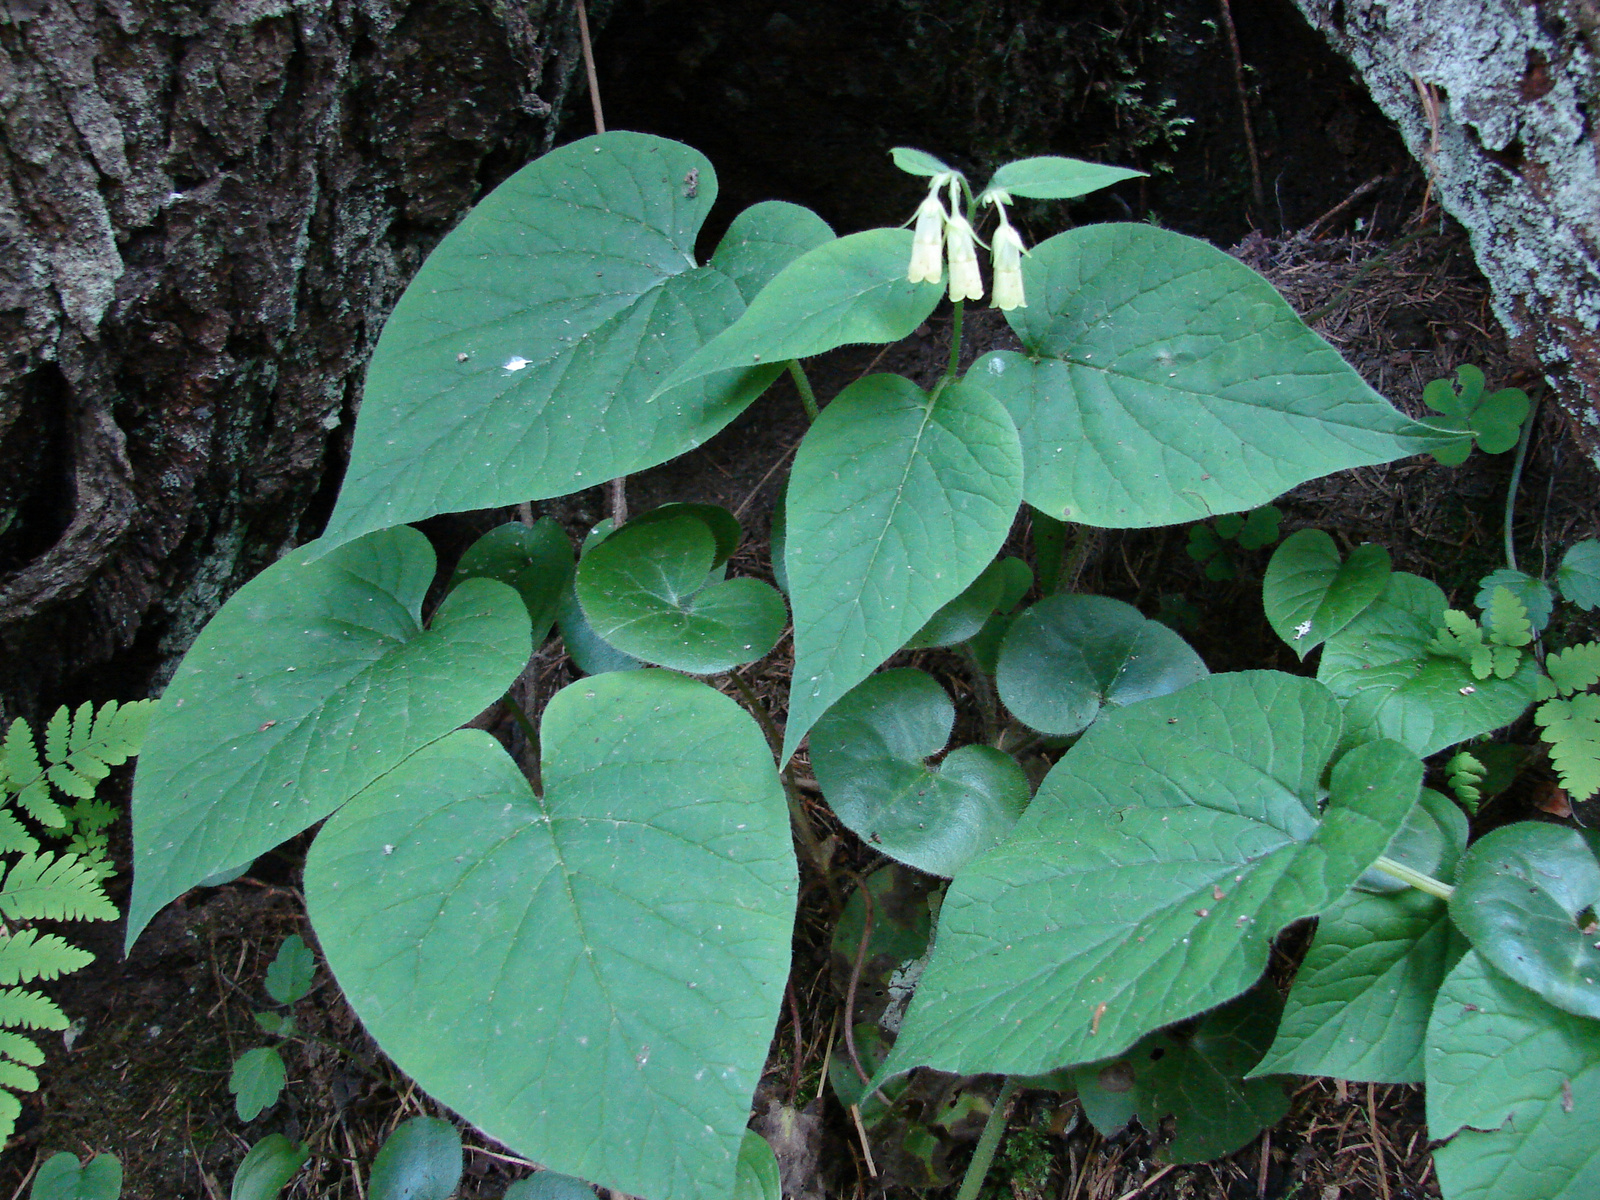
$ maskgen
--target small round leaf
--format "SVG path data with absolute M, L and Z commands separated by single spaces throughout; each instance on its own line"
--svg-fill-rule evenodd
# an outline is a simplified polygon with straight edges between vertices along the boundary
M 445 1200 L 454 1193 L 461 1177 L 463 1166 L 462 1140 L 454 1125 L 436 1118 L 414 1117 L 402 1123 L 386 1140 L 374 1160 L 368 1190 L 369 1200 Z
M 1263 581 L 1263 602 L 1269 622 L 1279 637 L 1302 658 L 1360 614 L 1382 593 L 1392 570 L 1388 552 L 1378 545 L 1362 544 L 1343 562 L 1331 536 L 1319 529 L 1305 529 L 1292 534 L 1274 552 Z

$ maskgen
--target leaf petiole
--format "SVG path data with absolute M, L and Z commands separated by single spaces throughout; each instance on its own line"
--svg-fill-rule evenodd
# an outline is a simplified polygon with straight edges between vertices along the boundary
M 807 416 L 808 421 L 814 422 L 820 414 L 815 394 L 803 367 L 798 359 L 789 359 L 786 365 L 788 371 L 794 383 Z
M 1454 888 L 1386 856 L 1381 856 L 1372 864 L 1372 868 L 1416 889 L 1445 901 L 1449 901 L 1454 892 Z

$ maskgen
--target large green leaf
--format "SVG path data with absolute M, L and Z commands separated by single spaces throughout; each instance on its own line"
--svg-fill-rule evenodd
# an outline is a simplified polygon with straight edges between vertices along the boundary
M 697 352 L 657 386 L 664 393 L 705 375 L 816 355 L 849 343 L 889 343 L 908 336 L 929 316 L 944 293 L 939 284 L 907 282 L 913 234 L 907 229 L 873 229 L 824 243 L 790 262 L 754 299 L 744 314 Z
M 463 724 L 503 694 L 531 656 L 528 610 L 512 588 L 490 579 L 468 580 L 448 595 L 425 630 L 419 612 L 436 567 L 433 552 L 420 532 L 399 526 L 329 552 L 320 542 L 300 548 L 264 571 L 233 596 L 199 635 L 169 686 L 147 732 L 133 791 L 134 881 L 127 932 L 129 945 L 157 909 L 199 882 L 254 858 L 315 823 L 416 750 Z
M 1442 1191 L 1449 1200 L 1591 1200 L 1600 1193 L 1600 1144 L 1594 1136 L 1594 1117 L 1600 1110 L 1600 1023 L 1556 1009 L 1491 968 L 1476 952 L 1469 952 L 1445 980 L 1427 1035 L 1427 1117 L 1430 1137 L 1451 1140 L 1433 1153 Z
M 1348 560 L 1342 560 L 1331 536 L 1321 529 L 1303 529 L 1289 536 L 1274 552 L 1262 583 L 1263 602 L 1268 620 L 1279 637 L 1303 659 L 1314 648 L 1345 627 L 1382 593 L 1392 570 L 1389 553 L 1380 546 L 1365 543 L 1353 550 Z
M 773 648 L 786 626 L 787 613 L 779 592 L 762 581 L 746 578 L 715 582 L 716 542 L 711 529 L 696 515 L 684 513 L 664 519 L 626 525 L 589 551 L 580 562 L 575 590 L 591 629 L 613 647 L 642 660 L 696 674 L 711 674 L 764 657 Z
M 1424 1078 L 1423 1039 L 1441 982 L 1467 947 L 1451 926 L 1444 901 L 1404 886 L 1398 891 L 1375 894 L 1354 888 L 1321 915 L 1314 940 L 1294 980 L 1276 1038 L 1255 1073 L 1321 1075 L 1362 1082 L 1419 1083 Z M 1467 823 L 1459 808 L 1437 792 L 1426 789 L 1387 854 L 1448 883 L 1466 840 Z M 1405 859 L 1404 844 L 1434 841 L 1433 862 Z
M 1013 758 L 985 745 L 968 745 L 954 750 L 935 768 L 925 761 L 944 749 L 954 726 L 955 709 L 943 687 L 928 673 L 907 668 L 874 674 L 838 701 L 814 726 L 811 745 L 811 765 L 829 805 L 841 822 L 880 852 L 932 875 L 951 876 L 973 856 L 1001 841 L 1028 804 L 1030 790 L 1026 776 Z
M 767 744 L 752 719 L 732 701 L 683 676 L 652 669 L 584 678 L 556 695 L 543 717 L 543 798 L 535 796 L 514 764 L 486 734 L 461 731 L 415 756 L 337 813 L 314 843 L 306 865 L 307 902 L 328 963 L 356 1012 L 382 1048 L 426 1090 L 496 1139 L 548 1167 L 654 1200 L 692 1200 L 730 1194 L 741 1139 L 788 973 L 796 879 L 785 803 Z
M 452 578 L 452 588 L 470 578 L 491 578 L 512 586 L 522 597 L 530 615 L 532 642 L 537 646 L 544 641 L 557 617 L 561 596 L 573 577 L 574 561 L 571 544 L 565 531 L 551 518 L 545 516 L 531 526 L 511 521 L 485 533 L 461 557 Z
M 969 375 L 1010 408 L 1024 445 L 1028 502 L 1055 517 L 1108 528 L 1157 526 L 1255 508 L 1305 480 L 1353 466 L 1389 461 L 1449 442 L 1451 437 L 1406 418 L 1370 388 L 1331 348 L 1304 325 L 1271 285 L 1229 255 L 1193 239 L 1142 224 L 1124 223 L 1074 229 L 1038 244 L 1022 266 L 1029 305 L 1006 313 L 1026 352 L 995 351 L 976 362 Z
M 821 714 L 917 633 L 933 615 L 972 584 L 1001 548 L 1019 505 L 1022 485 L 1021 452 L 1008 414 L 982 390 L 964 385 L 946 386 L 931 397 L 902 377 L 883 374 L 861 379 L 841 392 L 806 433 L 792 469 L 786 501 L 786 564 L 794 617 L 796 657 L 783 757 L 786 761 Z
M 1016 718 L 1045 735 L 1066 736 L 1078 733 L 1096 719 L 1103 709 L 1122 707 L 1182 689 L 1210 673 L 1196 652 L 1174 630 L 1142 616 L 1134 606 L 1106 597 L 1072 594 L 1049 596 L 1017 616 L 1002 641 L 996 680 L 1001 699 Z
M 778 201 L 765 201 L 747 208 L 733 220 L 709 263 L 733 280 L 747 304 L 790 262 L 800 255 L 834 239 L 832 228 L 812 211 L 799 205 Z
M 1231 1154 L 1288 1113 L 1288 1100 L 1280 1080 L 1247 1078 L 1270 1040 L 1283 1004 L 1271 986 L 1259 986 L 1193 1023 L 1152 1033 L 1114 1060 L 1077 1067 L 1072 1076 L 1085 1114 L 1101 1134 L 1113 1137 L 1136 1115 L 1148 1131 L 1156 1132 L 1165 1116 L 1173 1116 L 1176 1134 L 1161 1156 L 1175 1162 L 1201 1162 Z
M 712 165 L 689 147 L 643 134 L 615 132 L 575 142 L 544 155 L 496 188 L 435 248 L 396 306 L 384 328 L 368 371 L 347 475 L 323 542 L 326 549 L 369 531 L 445 512 L 484 508 L 565 494 L 665 461 L 703 442 L 741 411 L 776 376 L 777 366 L 705 378 L 655 400 L 665 375 L 745 310 L 736 280 L 694 261 L 695 237 L 718 192 Z
M 1600 866 L 1584 836 L 1573 829 L 1537 822 L 1518 822 L 1490 832 L 1472 846 L 1461 864 L 1457 889 L 1450 901 L 1450 915 L 1483 959 L 1548 1003 L 1579 1016 L 1600 1020 L 1600 948 L 1595 945 L 1600 928 L 1595 915 L 1600 902 Z
M 1325 644 L 1317 675 L 1343 702 L 1349 736 L 1356 741 L 1374 737 L 1394 739 L 1423 756 L 1510 723 L 1532 704 L 1537 670 L 1525 659 L 1511 678 L 1476 679 L 1464 660 L 1431 654 L 1426 647 L 1442 627 L 1446 603 L 1443 592 L 1431 582 L 1406 572 L 1393 572 L 1382 594 Z
M 972 862 L 951 882 L 931 960 L 884 1074 L 923 1064 L 958 1072 L 1039 1073 L 1120 1053 L 1146 1033 L 1224 1003 L 1255 983 L 1266 965 L 1271 941 L 1286 924 L 1328 908 L 1382 852 L 1419 793 L 1422 766 L 1393 742 L 1368 743 L 1336 763 L 1326 809 L 1319 819 L 1320 782 L 1341 730 L 1337 704 L 1321 684 L 1271 671 L 1211 676 L 1177 693 L 1105 714 L 1055 766 L 1007 842 Z

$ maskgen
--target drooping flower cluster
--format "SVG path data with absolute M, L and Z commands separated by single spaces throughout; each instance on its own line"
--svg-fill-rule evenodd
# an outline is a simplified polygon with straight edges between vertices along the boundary
M 912 253 L 907 277 L 909 281 L 941 283 L 945 259 L 949 264 L 949 294 L 951 301 L 978 300 L 984 295 L 984 287 L 975 247 L 982 244 L 961 209 L 961 182 L 959 174 L 952 172 L 933 176 L 928 195 L 919 206 L 914 218 Z M 1000 220 L 990 248 L 995 272 L 993 305 L 1006 310 L 1026 306 L 1021 271 L 1021 255 L 1028 253 L 1015 229 L 1008 222 L 1004 206 L 1011 198 L 1002 190 L 989 190 L 979 197 L 979 202 L 993 204 Z M 949 207 L 941 200 L 940 192 L 948 187 Z

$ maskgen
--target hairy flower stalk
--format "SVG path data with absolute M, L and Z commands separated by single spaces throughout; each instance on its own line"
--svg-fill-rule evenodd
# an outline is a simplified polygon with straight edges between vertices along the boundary
M 1028 252 L 1023 246 L 1020 236 L 1007 220 L 1004 207 L 997 204 L 1000 223 L 993 236 L 992 249 L 994 272 L 993 305 L 1003 310 L 1027 307 L 1021 270 L 1021 256 Z

